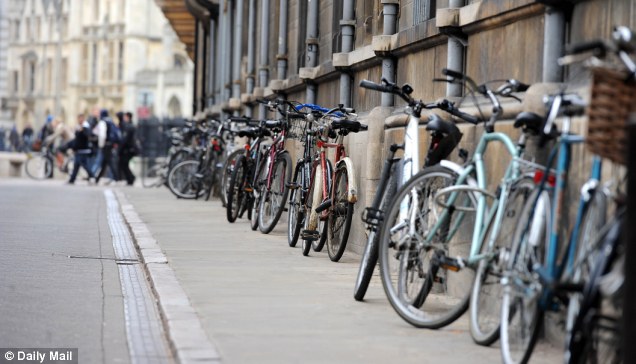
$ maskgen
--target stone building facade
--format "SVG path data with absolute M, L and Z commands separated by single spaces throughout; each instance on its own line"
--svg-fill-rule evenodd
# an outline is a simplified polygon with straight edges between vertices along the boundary
M 411 83 L 415 97 L 431 101 L 444 97 L 461 97 L 463 90 L 431 81 L 441 76 L 442 67 L 463 71 L 478 82 L 512 78 L 534 85 L 521 98 L 525 101 L 504 104 L 504 118 L 510 119 L 523 109 L 544 112 L 541 99 L 545 92 L 554 91 L 556 84 L 566 81 L 586 82 L 578 67 L 560 68 L 556 61 L 564 52 L 566 44 L 609 36 L 614 25 L 636 26 L 636 6 L 632 0 L 539 0 L 272 0 L 156 0 L 190 51 L 195 63 L 195 84 L 193 110 L 198 117 L 224 117 L 232 113 L 260 116 L 258 108 L 253 102 L 256 98 L 278 97 L 330 106 L 341 103 L 355 108 L 369 127 L 369 132 L 348 136 L 347 146 L 356 167 L 360 192 L 354 221 L 358 221 L 363 208 L 369 205 L 377 184 L 384 154 L 390 144 L 402 141 L 404 120 L 402 100 L 359 88 L 358 82 L 366 78 L 377 82 L 383 77 L 400 84 Z M 470 151 L 484 127 L 460 124 L 464 136 L 460 145 Z M 497 146 L 493 146 L 487 155 L 492 183 L 497 183 L 502 164 Z M 366 240 L 363 223 L 352 225 L 350 249 L 361 251 Z M 514 133 L 510 120 L 497 123 L 497 129 Z M 427 135 L 422 124 L 420 153 L 426 152 Z M 577 158 L 584 175 L 585 158 Z M 298 147 L 290 142 L 289 149 L 296 153 Z M 190 12 L 190 27 L 185 20 Z M 465 110 L 476 112 L 474 107 Z
M 76 114 L 89 112 L 95 106 L 115 111 L 129 110 L 142 116 L 146 114 L 189 116 L 192 95 L 192 62 L 188 59 L 185 46 L 180 42 L 153 0 L 5 0 L 8 43 L 6 58 L 6 91 L 5 106 L 19 130 L 29 123 L 37 128 L 43 124 L 47 115 L 59 115 L 69 125 L 74 125 Z

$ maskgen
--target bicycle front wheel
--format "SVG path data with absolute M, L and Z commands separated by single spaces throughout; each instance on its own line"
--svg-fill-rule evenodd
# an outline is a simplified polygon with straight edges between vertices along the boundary
M 522 214 L 523 209 L 535 186 L 533 179 L 528 177 L 520 180 L 510 187 L 510 192 L 505 203 L 500 222 L 494 217 L 490 222 L 481 245 L 480 255 L 485 255 L 490 257 L 480 261 L 477 268 L 470 301 L 470 333 L 476 344 L 489 346 L 499 338 L 501 311 L 501 305 L 503 290 L 500 282 L 503 270 L 501 255 L 504 251 L 510 251 L 516 227 Z M 489 239 L 493 240 L 492 247 L 489 247 Z
M 290 193 L 288 213 L 288 245 L 291 247 L 295 247 L 297 243 L 304 221 L 304 216 L 302 204 L 303 202 L 303 189 L 306 188 L 302 185 L 303 181 L 302 175 L 306 164 L 303 163 L 298 163 L 296 167 L 292 184 L 294 187 Z
M 448 194 L 446 203 L 452 206 L 446 210 L 435 202 L 441 189 L 455 185 L 457 175 L 449 169 L 441 166 L 433 166 L 422 170 L 400 189 L 387 211 L 380 235 L 379 257 L 381 278 L 385 292 L 392 306 L 402 319 L 414 326 L 424 328 L 440 328 L 453 322 L 467 309 L 470 292 L 469 286 L 475 277 L 471 269 L 462 269 L 451 275 L 449 267 L 453 269 L 460 267 L 440 263 L 451 259 L 459 253 L 464 254 L 471 241 L 473 223 L 465 211 L 474 210 L 476 203 L 472 192 Z
M 254 196 L 250 200 L 251 206 L 247 207 L 251 210 L 250 222 L 250 226 L 253 231 L 257 230 L 259 225 L 259 216 L 260 202 L 263 192 L 267 171 L 267 159 L 261 158 L 258 168 L 254 177 L 254 182 L 252 195 Z
M 289 190 L 288 186 L 291 175 L 291 158 L 287 152 L 283 152 L 276 157 L 272 170 L 271 179 L 271 185 L 269 189 L 265 187 L 260 201 L 258 221 L 259 221 L 259 228 L 262 233 L 267 234 L 273 230 L 281 216 L 288 197 Z
M 200 162 L 193 160 L 186 160 L 174 166 L 170 171 L 168 178 L 168 187 L 173 194 L 179 198 L 189 199 L 193 199 L 204 192 L 200 185 L 201 181 L 196 175 L 198 172 Z
M 327 249 L 331 261 L 338 262 L 344 253 L 348 240 L 354 208 L 354 203 L 348 201 L 349 177 L 346 166 L 342 165 L 336 170 L 334 186 L 334 190 L 331 195 L 332 197 L 332 205 L 329 211 Z
M 549 242 L 549 226 L 551 219 L 551 205 L 549 193 L 544 191 L 535 190 L 525 205 L 515 231 L 512 250 L 506 254 L 505 270 L 502 277 L 503 292 L 500 333 L 502 358 L 506 364 L 527 362 L 537 340 L 543 318 L 543 311 L 539 305 L 543 291 L 542 284 L 534 273 L 535 266 L 545 266 L 545 252 Z
M 53 172 L 53 163 L 51 159 L 41 154 L 30 157 L 26 162 L 25 166 L 25 170 L 27 174 L 30 178 L 38 180 L 42 180 L 48 178 Z
M 220 195 L 221 201 L 223 206 L 226 206 L 228 199 L 228 194 L 233 170 L 239 157 L 243 155 L 246 151 L 242 148 L 239 148 L 231 153 L 224 162 L 222 172 L 220 190 Z

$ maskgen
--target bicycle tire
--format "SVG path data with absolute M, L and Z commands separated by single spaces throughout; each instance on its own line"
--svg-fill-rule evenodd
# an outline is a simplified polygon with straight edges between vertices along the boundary
M 337 168 L 335 175 L 334 190 L 330 194 L 332 197 L 332 207 L 329 209 L 328 224 L 327 252 L 329 257 L 332 262 L 338 262 L 344 254 L 349 236 L 354 209 L 354 203 L 348 201 L 348 196 L 349 176 L 345 164 Z
M 232 223 L 236 221 L 241 208 L 242 202 L 245 197 L 245 192 L 244 190 L 248 173 L 247 172 L 247 165 L 245 156 L 241 155 L 237 159 L 232 169 L 232 173 L 229 184 L 226 208 L 226 215 L 228 222 Z
M 152 188 L 157 187 L 162 185 L 163 183 L 161 176 L 161 172 L 166 166 L 163 164 L 155 164 L 154 166 L 146 170 L 143 176 L 142 181 L 142 186 L 145 188 Z
M 538 303 L 543 292 L 540 281 L 533 274 L 534 266 L 545 266 L 545 250 L 549 243 L 549 221 L 551 221 L 551 197 L 547 191 L 535 190 L 528 200 L 517 225 L 512 249 L 506 262 L 506 269 L 502 283 L 504 287 L 503 292 L 500 334 L 502 361 L 507 364 L 518 363 L 527 363 L 537 341 L 543 321 L 544 313 Z M 524 315 L 516 315 L 520 310 L 516 309 L 513 305 L 520 305 Z M 517 316 L 523 316 L 524 322 L 515 326 L 516 321 L 521 319 Z
M 320 239 L 311 242 L 311 247 L 313 251 L 317 252 L 321 252 L 325 245 L 328 238 L 328 222 L 322 219 L 319 219 L 318 226 L 318 230 L 320 233 Z M 333 169 L 331 161 L 327 159 L 326 161 L 327 173 L 327 195 L 331 196 L 332 177 L 333 173 Z
M 322 200 L 322 192 L 315 192 L 316 183 L 314 182 L 322 180 L 322 170 L 319 165 L 315 168 L 313 181 L 310 182 L 310 186 L 306 196 L 305 209 L 305 215 L 303 229 L 308 231 L 311 223 L 312 224 L 311 220 L 312 216 L 311 212 L 314 208 L 314 204 Z M 314 222 L 319 235 L 317 241 L 319 241 L 326 238 L 328 224 L 321 221 L 318 215 L 314 212 L 313 218 L 317 220 Z M 301 251 L 303 256 L 308 256 L 311 249 L 316 241 L 304 240 L 303 238 Z
M 304 199 L 304 193 L 305 186 L 302 185 L 303 181 L 302 173 L 306 163 L 301 162 L 296 165 L 292 183 L 295 187 L 290 193 L 288 213 L 288 245 L 294 248 L 297 244 L 301 229 L 303 225 L 304 214 L 302 210 L 302 203 Z
M 370 228 L 364 252 L 362 256 L 354 290 L 354 299 L 357 301 L 362 301 L 366 294 L 376 266 L 378 261 L 379 230 L 380 226 Z M 384 213 L 388 204 L 392 199 L 396 192 L 397 188 L 397 180 L 391 172 L 384 194 L 380 203 L 379 209 Z
M 280 218 L 284 209 L 289 193 L 289 189 L 288 185 L 291 177 L 291 158 L 286 151 L 277 155 L 275 159 L 271 177 L 272 185 L 269 189 L 265 189 L 259 204 L 259 214 L 258 218 L 260 231 L 264 234 L 268 234 L 274 229 Z M 281 201 L 278 205 L 272 205 L 273 200 L 272 196 L 281 196 L 276 199 Z M 265 216 L 271 216 L 271 220 L 267 221 L 264 220 Z M 282 168 L 278 169 L 280 164 L 282 164 Z
M 428 220 L 436 220 L 440 213 L 434 209 L 442 207 L 434 205 L 435 192 L 445 187 L 454 186 L 458 174 L 440 165 L 430 167 L 424 168 L 397 191 L 396 196 L 390 204 L 380 233 L 379 258 L 382 283 L 387 297 L 393 308 L 403 320 L 416 327 L 436 329 L 452 323 L 468 309 L 470 290 L 461 289 L 460 285 L 448 287 L 446 276 L 447 270 L 439 266 L 435 270 L 435 264 L 431 264 L 431 259 L 441 251 L 440 246 L 447 250 L 450 245 L 447 241 L 449 229 L 459 228 L 459 223 L 452 219 L 456 216 L 463 218 L 464 214 L 443 215 L 447 218 L 440 222 Z M 458 202 L 454 206 L 475 208 L 476 199 L 472 193 L 461 193 Z M 440 225 L 440 229 L 434 237 L 435 241 L 431 244 L 420 241 L 416 243 L 414 239 L 428 234 L 431 223 Z M 417 230 L 415 236 L 407 237 L 411 230 L 405 216 L 410 216 L 412 208 L 427 212 L 417 214 L 417 221 L 413 227 Z M 472 269 L 461 269 L 457 282 L 473 282 Z M 461 228 L 472 228 L 472 224 L 468 224 L 464 221 Z M 459 237 L 472 234 L 457 230 Z M 399 242 L 393 242 L 394 236 Z M 413 202 L 419 203 L 415 208 Z M 430 205 L 424 206 L 428 201 Z
M 488 346 L 498 340 L 500 331 L 501 305 L 502 287 L 500 283 L 502 268 L 499 253 L 489 261 L 483 259 L 479 262 L 476 272 L 469 305 L 470 311 L 470 333 L 474 342 L 479 345 Z M 499 231 L 493 231 L 496 220 L 496 216 L 491 220 L 486 230 L 481 246 L 480 255 L 492 253 L 488 246 L 488 240 L 492 234 L 496 233 L 493 249 L 498 250 L 504 249 L 511 250 L 509 244 L 513 239 L 514 230 L 518 223 L 525 205 L 535 187 L 534 179 L 530 177 L 524 177 L 511 185 L 509 195 L 505 204 Z
M 52 174 L 53 164 L 52 160 L 43 155 L 38 155 L 32 156 L 28 158 L 25 164 L 25 170 L 27 175 L 31 178 L 35 180 L 43 180 L 48 178 Z
M 232 171 L 239 156 L 244 155 L 245 153 L 245 149 L 239 148 L 228 155 L 223 165 L 221 177 L 221 185 L 220 198 L 223 206 L 225 207 L 227 203 L 228 199 L 228 189 L 230 181 L 232 175 Z
M 254 232 L 259 228 L 259 222 L 258 215 L 259 217 L 260 200 L 264 183 L 265 174 L 267 173 L 266 167 L 267 165 L 265 157 L 263 157 L 257 171 L 255 173 L 253 191 L 252 193 L 253 197 L 250 201 L 251 203 L 250 209 L 251 211 L 250 223 L 250 227 Z
M 203 171 L 203 183 L 200 184 L 205 188 L 205 201 L 209 201 L 212 194 L 213 189 L 217 186 L 217 181 L 219 181 L 218 174 L 219 172 L 217 168 L 218 155 L 213 152 L 210 157 L 210 162 L 207 163 L 206 170 Z
M 199 186 L 200 182 L 196 177 L 200 162 L 195 160 L 187 160 L 181 162 L 173 167 L 168 175 L 168 186 L 170 190 L 176 197 L 186 199 L 196 199 L 202 191 Z

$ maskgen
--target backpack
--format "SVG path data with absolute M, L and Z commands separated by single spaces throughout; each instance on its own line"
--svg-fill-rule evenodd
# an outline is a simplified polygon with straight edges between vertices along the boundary
M 109 119 L 105 120 L 105 121 L 107 125 L 107 132 L 106 141 L 115 144 L 121 143 L 121 133 L 118 127 L 116 126 L 112 120 Z

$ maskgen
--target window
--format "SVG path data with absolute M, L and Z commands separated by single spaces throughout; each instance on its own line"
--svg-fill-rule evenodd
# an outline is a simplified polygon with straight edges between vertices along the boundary
M 54 84 L 53 86 L 53 61 L 50 57 L 46 62 L 45 75 L 46 79 L 45 92 L 49 94 L 53 93 Z
M 307 30 L 307 26 L 306 22 L 299 22 L 298 38 L 297 43 L 298 55 L 297 53 L 298 61 L 297 59 L 298 68 L 304 67 L 306 59 L 306 51 L 307 47 L 306 44 Z M 307 0 L 298 0 L 298 19 L 307 19 Z
M 14 39 L 17 41 L 20 41 L 21 32 L 21 24 L 20 20 L 16 20 L 15 23 L 15 35 Z
M 181 104 L 179 100 L 176 96 L 172 96 L 168 104 L 168 117 L 171 118 L 179 118 L 182 116 L 181 111 Z
M 93 15 L 94 19 L 92 19 L 96 22 L 98 22 L 100 21 L 99 16 L 100 12 L 99 11 L 100 1 L 98 0 L 94 0 L 93 3 Z
M 341 33 L 340 22 L 343 17 L 343 0 L 334 0 L 333 3 L 332 31 L 332 53 L 337 53 L 341 51 L 342 47 L 341 40 L 342 40 Z
M 41 29 L 40 27 L 41 23 L 40 17 L 36 17 L 35 19 L 35 23 L 34 38 L 36 41 L 41 39 Z
M 26 34 L 26 39 L 29 41 L 33 40 L 33 38 L 31 26 L 31 20 L 30 18 L 26 18 L 25 22 Z
M 186 64 L 186 61 L 184 57 L 180 55 L 174 55 L 174 62 L 173 67 L 176 69 L 184 69 Z
M 107 80 L 114 80 L 115 72 L 115 70 L 118 65 L 117 65 L 115 60 L 116 60 L 115 48 L 116 44 L 115 41 L 113 41 L 108 43 L 108 53 L 106 58 L 108 59 L 107 72 Z
M 435 17 L 436 9 L 436 0 L 414 0 L 413 5 L 414 9 L 413 14 L 413 26 Z
M 19 72 L 17 71 L 12 71 L 13 88 L 13 92 L 16 93 L 20 92 L 19 91 Z
M 35 60 L 31 60 L 27 61 L 27 72 L 28 78 L 27 91 L 30 95 L 31 94 L 35 92 L 35 71 L 36 69 Z
M 123 41 L 122 40 L 119 44 L 118 61 L 118 68 L 117 77 L 119 81 L 123 80 L 124 76 L 124 54 L 125 50 Z
M 88 66 L 90 61 L 89 58 L 90 57 L 89 50 L 89 45 L 86 43 L 82 45 L 80 76 L 83 82 L 86 82 L 89 78 L 89 66 Z
M 63 58 L 61 62 L 60 77 L 60 92 L 65 92 L 68 85 L 68 63 L 67 58 Z
M 98 57 L 98 48 L 96 43 L 92 43 L 91 62 L 91 81 L 93 84 L 97 82 L 97 69 L 98 63 L 97 65 Z

